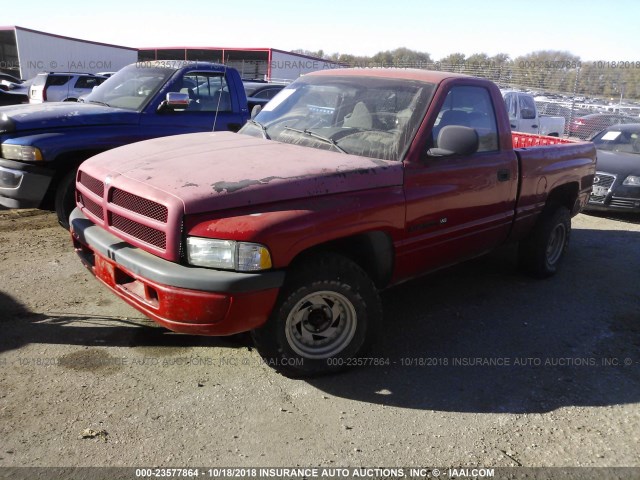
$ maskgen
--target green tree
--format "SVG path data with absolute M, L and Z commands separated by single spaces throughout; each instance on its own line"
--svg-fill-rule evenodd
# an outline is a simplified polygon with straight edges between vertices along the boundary
M 459 52 L 457 53 L 453 53 L 441 59 L 440 61 L 442 69 L 446 71 L 462 73 L 465 69 L 465 60 L 466 58 L 464 54 Z

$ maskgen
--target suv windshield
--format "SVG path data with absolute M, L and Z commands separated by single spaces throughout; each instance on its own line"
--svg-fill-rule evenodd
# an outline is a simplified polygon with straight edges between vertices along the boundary
M 433 84 L 413 80 L 358 76 L 307 76 L 299 79 L 284 89 L 262 109 L 253 122 L 247 123 L 239 132 L 250 135 L 269 138 L 277 141 L 386 160 L 401 160 L 416 132 L 423 117 L 434 90 Z
M 175 69 L 162 67 L 142 68 L 136 64 L 132 64 L 122 69 L 93 90 L 83 101 L 90 103 L 95 103 L 129 110 L 140 111 L 165 83 L 168 78 L 175 73 Z

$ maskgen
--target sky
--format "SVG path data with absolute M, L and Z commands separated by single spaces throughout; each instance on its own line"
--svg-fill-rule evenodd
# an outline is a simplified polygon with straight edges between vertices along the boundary
M 10 1 L 0 9 L 0 26 L 18 26 L 71 37 L 131 47 L 202 46 L 229 47 L 268 47 L 286 50 L 300 49 L 366 55 L 402 47 L 429 53 L 434 61 L 459 51 L 467 56 L 476 53 L 506 53 L 512 58 L 539 50 L 563 50 L 579 56 L 581 60 L 640 61 L 640 37 L 638 25 L 640 2 L 636 0 L 615 0 L 611 1 L 579 0 L 477 0 L 399 0 L 380 2 L 372 0 L 326 0 L 320 1 L 296 0 L 243 0 L 239 1 L 193 0 L 187 2 L 106 0 L 102 2 L 32 0 L 28 2 Z

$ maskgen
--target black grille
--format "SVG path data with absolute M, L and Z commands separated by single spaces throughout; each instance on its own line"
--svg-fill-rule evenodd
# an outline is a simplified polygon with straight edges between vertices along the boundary
M 104 183 L 88 175 L 81 170 L 79 173 L 79 183 L 84 186 L 93 193 L 101 197 L 103 196 L 104 190 Z
M 92 214 L 101 220 L 104 219 L 102 207 L 97 203 L 90 199 L 82 195 L 82 193 L 78 192 L 78 196 L 79 202 L 82 206 Z
M 594 178 L 594 186 L 603 187 L 609 190 L 615 181 L 616 177 L 613 175 L 597 172 Z M 605 202 L 607 195 L 595 195 L 592 193 L 588 201 L 591 203 L 603 204 Z
M 166 234 L 163 232 L 136 222 L 121 216 L 115 213 L 111 213 L 110 215 L 112 227 L 121 231 L 132 237 L 163 250 L 166 249 Z
M 610 202 L 610 206 L 614 207 L 623 208 L 627 208 L 631 209 L 636 207 L 637 204 L 640 204 L 640 199 L 630 199 L 615 197 L 613 197 Z
M 163 223 L 167 223 L 168 214 L 168 210 L 166 206 L 157 203 L 153 201 L 116 188 L 115 187 L 111 193 L 111 198 L 110 202 L 118 206 Z

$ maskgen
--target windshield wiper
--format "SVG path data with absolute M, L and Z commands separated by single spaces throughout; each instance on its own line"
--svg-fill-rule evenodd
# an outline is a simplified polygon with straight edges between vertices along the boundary
M 253 119 L 250 119 L 246 121 L 256 126 L 261 129 L 264 138 L 269 140 L 271 139 L 267 132 L 267 130 L 265 126 L 259 122 Z
M 85 103 L 92 103 L 102 105 L 108 107 L 110 107 L 110 105 L 104 102 L 93 100 L 87 100 L 89 101 Z
M 347 152 L 337 144 L 335 140 L 328 138 L 306 129 L 302 130 L 287 126 L 285 126 L 284 129 L 307 135 L 313 138 L 315 138 L 330 144 L 335 148 L 342 153 L 347 154 Z

